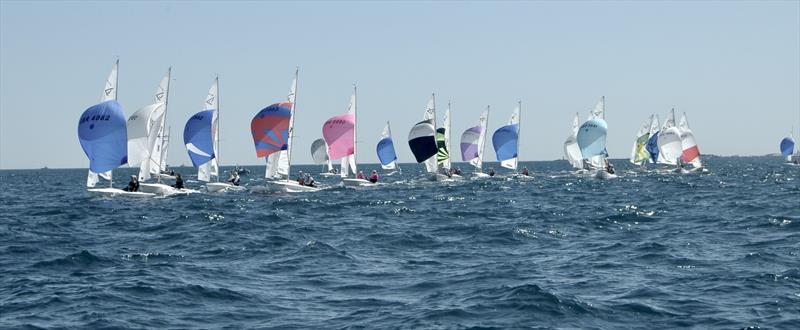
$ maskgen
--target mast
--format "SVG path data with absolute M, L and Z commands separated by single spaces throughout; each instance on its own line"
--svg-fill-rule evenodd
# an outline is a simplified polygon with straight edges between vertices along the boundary
M 521 140 L 522 142 L 521 135 L 521 115 L 522 111 L 521 104 L 521 99 L 518 99 L 518 107 L 519 109 L 517 121 L 518 128 L 517 145 L 517 151 L 516 149 L 517 157 L 515 163 L 515 172 L 517 169 L 518 171 L 520 158 L 519 153 L 519 147 Z
M 354 118 L 353 141 L 354 145 L 353 156 L 353 162 L 356 166 L 358 164 L 357 161 L 357 122 L 358 124 L 357 115 L 357 88 L 355 82 L 353 85 L 353 110 Z
M 481 132 L 481 144 L 479 152 L 479 171 L 482 172 L 483 157 L 485 148 L 486 138 L 486 132 L 488 129 L 488 121 L 490 109 L 490 105 L 487 105 L 487 108 L 485 121 L 483 124 L 483 128 Z
M 215 98 L 216 107 L 217 115 L 217 122 L 216 129 L 214 133 L 215 158 L 217 162 L 216 171 L 216 181 L 220 182 L 220 162 L 219 137 L 220 118 L 219 99 L 219 93 L 218 74 L 215 78 L 216 93 Z
M 452 167 L 452 160 L 450 144 L 451 136 L 451 118 L 452 114 L 450 110 L 451 110 L 451 102 L 452 101 L 448 100 L 448 106 L 446 118 L 447 122 L 444 124 L 446 127 L 446 148 L 448 152 L 448 163 L 450 166 L 451 169 Z
M 291 154 L 293 142 L 293 135 L 294 125 L 297 94 L 297 82 L 299 74 L 299 67 L 300 66 L 296 67 L 295 75 L 290 96 L 291 105 L 288 136 L 287 157 L 287 176 L 286 180 L 289 181 L 291 176 Z
M 436 115 L 436 110 L 435 93 L 432 93 L 433 108 L 432 117 L 434 129 L 434 142 L 435 140 L 436 128 L 437 124 Z M 433 161 L 436 166 L 436 171 L 433 173 L 437 173 L 439 172 L 439 168 L 438 161 L 434 158 L 436 158 L 436 154 L 435 156 L 431 156 L 435 159 Z
M 119 68 L 118 70 L 119 59 L 117 58 L 115 65 L 116 74 L 115 77 L 115 84 L 113 92 L 114 94 L 114 100 L 118 102 L 118 86 Z M 109 173 L 109 188 L 113 188 L 113 168 Z
M 162 163 L 164 160 L 162 156 L 164 153 L 163 146 L 164 148 L 164 126 L 166 122 L 166 119 L 168 107 L 169 92 L 169 88 L 171 77 L 171 65 L 168 69 L 167 77 L 167 81 L 165 94 L 164 105 L 164 113 L 162 117 L 161 125 L 160 126 L 161 142 L 158 166 L 157 182 L 161 184 L 161 173 Z

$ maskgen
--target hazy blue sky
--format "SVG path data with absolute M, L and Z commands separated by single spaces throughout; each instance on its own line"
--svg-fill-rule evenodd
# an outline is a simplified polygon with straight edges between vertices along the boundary
M 422 117 L 429 94 L 436 91 L 440 118 L 449 98 L 453 104 L 453 138 L 457 141 L 462 131 L 475 123 L 487 104 L 491 104 L 490 127 L 492 131 L 508 119 L 517 99 L 523 100 L 521 160 L 558 160 L 575 111 L 583 118 L 601 95 L 606 95 L 610 155 L 615 158 L 628 157 L 635 132 L 646 117 L 655 112 L 663 118 L 672 106 L 687 113 L 702 152 L 727 155 L 777 153 L 779 139 L 800 124 L 800 1 L 670 2 L 286 2 L 66 2 L 0 1 L 0 168 L 87 167 L 88 162 L 77 140 L 77 122 L 83 110 L 99 101 L 104 82 L 117 55 L 120 59 L 119 99 L 127 115 L 151 102 L 154 90 L 169 65 L 174 67 L 168 121 L 174 136 L 169 155 L 169 164 L 191 164 L 182 142 L 182 128 L 190 115 L 200 110 L 215 73 L 220 75 L 221 127 L 221 160 L 223 164 L 263 164 L 255 155 L 249 126 L 252 116 L 264 106 L 285 99 L 296 64 L 300 67 L 294 163 L 310 163 L 310 141 L 321 136 L 321 126 L 328 117 L 345 112 L 353 81 L 359 85 L 359 161 L 376 162 L 374 147 L 385 121 L 390 119 L 400 162 L 413 162 L 406 140 L 409 128 Z M 495 160 L 488 144 L 487 160 Z

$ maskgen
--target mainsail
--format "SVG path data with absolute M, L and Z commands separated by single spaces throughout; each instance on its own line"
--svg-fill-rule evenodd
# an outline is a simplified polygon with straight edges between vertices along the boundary
M 688 120 L 684 112 L 678 125 L 678 129 L 680 133 L 682 148 L 682 154 L 681 158 L 684 163 L 691 163 L 695 167 L 701 167 L 700 154 L 699 149 L 694 138 L 693 131 L 689 127 Z
M 451 169 L 450 151 L 449 153 L 450 147 L 450 109 L 451 105 L 448 101 L 448 108 L 446 109 L 443 122 L 443 126 L 436 129 L 437 155 L 437 164 L 441 166 L 446 169 Z
M 171 69 L 170 69 L 157 88 L 155 96 L 155 103 L 144 107 L 130 116 L 127 123 L 128 137 L 128 141 L 129 165 L 133 166 L 138 165 L 140 168 L 138 177 L 140 181 L 149 180 L 151 173 L 157 174 L 160 172 L 161 152 L 161 145 L 162 141 L 160 137 L 163 133 L 167 107 L 168 91 L 168 87 Z
M 90 161 L 89 171 L 87 178 L 87 187 L 94 187 L 99 180 L 98 175 L 111 181 L 113 169 L 127 163 L 127 139 L 126 120 L 121 105 L 116 101 L 118 81 L 118 61 L 117 59 L 106 82 L 101 103 L 91 106 L 82 113 L 78 126 L 78 135 L 81 146 Z
M 293 137 L 294 117 L 294 113 L 296 105 L 296 98 L 299 68 L 296 68 L 295 76 L 291 84 L 289 93 L 287 96 L 287 100 L 291 107 L 291 114 L 289 120 L 289 128 L 287 140 L 287 149 L 282 151 L 270 154 L 266 159 L 267 167 L 266 165 L 265 176 L 267 178 L 288 178 L 290 169 L 290 157 Z
M 564 151 L 565 157 L 569 162 L 573 168 L 579 169 L 583 168 L 582 156 L 580 148 L 577 142 L 577 133 L 580 125 L 579 118 L 579 114 L 576 112 L 573 122 L 570 134 L 564 143 Z
M 518 143 L 520 130 L 519 119 L 521 108 L 521 100 L 509 119 L 508 124 L 497 129 L 492 136 L 492 140 L 495 151 L 496 152 L 497 160 L 501 162 L 500 166 L 507 168 L 516 170 L 518 163 Z
M 485 137 L 487 129 L 487 124 L 489 112 L 489 108 L 487 105 L 487 110 L 483 112 L 479 119 L 478 125 L 467 129 L 462 135 L 460 144 L 462 156 L 462 160 L 468 162 L 473 166 L 479 169 L 482 167 L 482 162 L 485 143 Z
M 437 153 L 437 144 L 435 138 L 435 95 L 432 94 L 431 99 L 429 100 L 423 120 L 413 126 L 409 133 L 408 142 L 411 150 L 417 162 L 421 163 L 425 162 L 427 172 L 434 173 L 437 171 L 437 159 L 434 157 Z
M 663 125 L 658 135 L 658 141 L 657 141 L 659 149 L 658 163 L 673 165 L 677 165 L 679 159 L 682 155 L 682 146 L 680 132 L 675 125 L 674 109 L 672 109 L 670 115 Z
M 379 160 L 383 169 L 390 170 L 396 168 L 396 162 L 397 158 L 392 139 L 391 135 L 391 131 L 389 122 L 387 121 L 386 125 L 383 130 L 380 138 L 377 145 L 376 150 Z
M 218 178 L 218 110 L 219 106 L 218 99 L 218 78 L 216 78 L 209 91 L 204 104 L 204 110 L 197 113 L 188 120 L 185 126 L 183 136 L 187 151 L 193 164 L 198 170 L 198 180 L 209 182 L 213 176 Z

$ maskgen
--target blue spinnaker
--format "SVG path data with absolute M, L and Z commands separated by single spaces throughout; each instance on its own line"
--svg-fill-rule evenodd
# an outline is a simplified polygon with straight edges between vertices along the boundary
M 603 119 L 595 118 L 585 122 L 581 125 L 577 134 L 577 141 L 583 157 L 585 159 L 599 155 L 606 155 L 606 146 L 607 124 Z
M 501 127 L 495 131 L 492 137 L 492 140 L 498 161 L 502 161 L 516 158 L 518 155 L 518 146 L 519 124 L 514 124 Z
M 794 151 L 795 143 L 794 139 L 791 137 L 785 137 L 780 143 L 780 149 L 783 156 L 788 156 L 792 155 Z
M 651 161 L 654 163 L 656 163 L 659 155 L 659 151 L 657 142 L 658 138 L 658 135 L 659 131 L 655 131 L 649 139 L 646 145 L 646 149 L 650 155 Z
M 213 120 L 216 110 L 205 110 L 197 113 L 190 118 L 187 122 L 184 129 L 184 142 L 194 167 L 198 167 L 206 163 L 215 158 L 213 137 L 212 132 L 212 126 Z
M 90 161 L 90 171 L 97 173 L 106 172 L 127 163 L 127 136 L 126 119 L 121 106 L 116 100 L 110 100 L 95 105 L 85 110 L 80 119 L 78 127 L 79 142 Z
M 382 165 L 387 165 L 396 160 L 397 158 L 391 138 L 383 138 L 378 142 L 376 150 L 379 159 Z

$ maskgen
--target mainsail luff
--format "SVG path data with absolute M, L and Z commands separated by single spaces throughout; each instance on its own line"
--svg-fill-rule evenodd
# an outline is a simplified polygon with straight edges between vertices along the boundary
M 157 182 L 161 183 L 161 177 L 160 173 L 164 170 L 164 163 L 166 160 L 166 156 L 165 141 L 169 141 L 164 136 L 164 127 L 166 123 L 168 105 L 169 95 L 169 89 L 171 77 L 171 67 L 170 65 L 166 76 L 159 85 L 156 95 L 156 102 L 159 102 L 163 98 L 164 105 L 164 113 L 162 117 L 158 134 L 162 136 L 157 141 L 159 142 L 158 163 L 156 171 Z M 163 93 L 163 97 L 160 94 Z
M 437 123 L 436 118 L 435 97 L 435 93 L 432 93 L 431 98 L 427 107 L 426 108 L 424 119 L 428 119 L 431 120 L 434 128 L 434 132 L 436 131 L 436 127 Z M 438 170 L 438 163 L 435 155 L 426 160 L 426 168 L 429 173 L 436 173 Z M 435 138 L 435 132 L 434 134 L 434 140 Z

